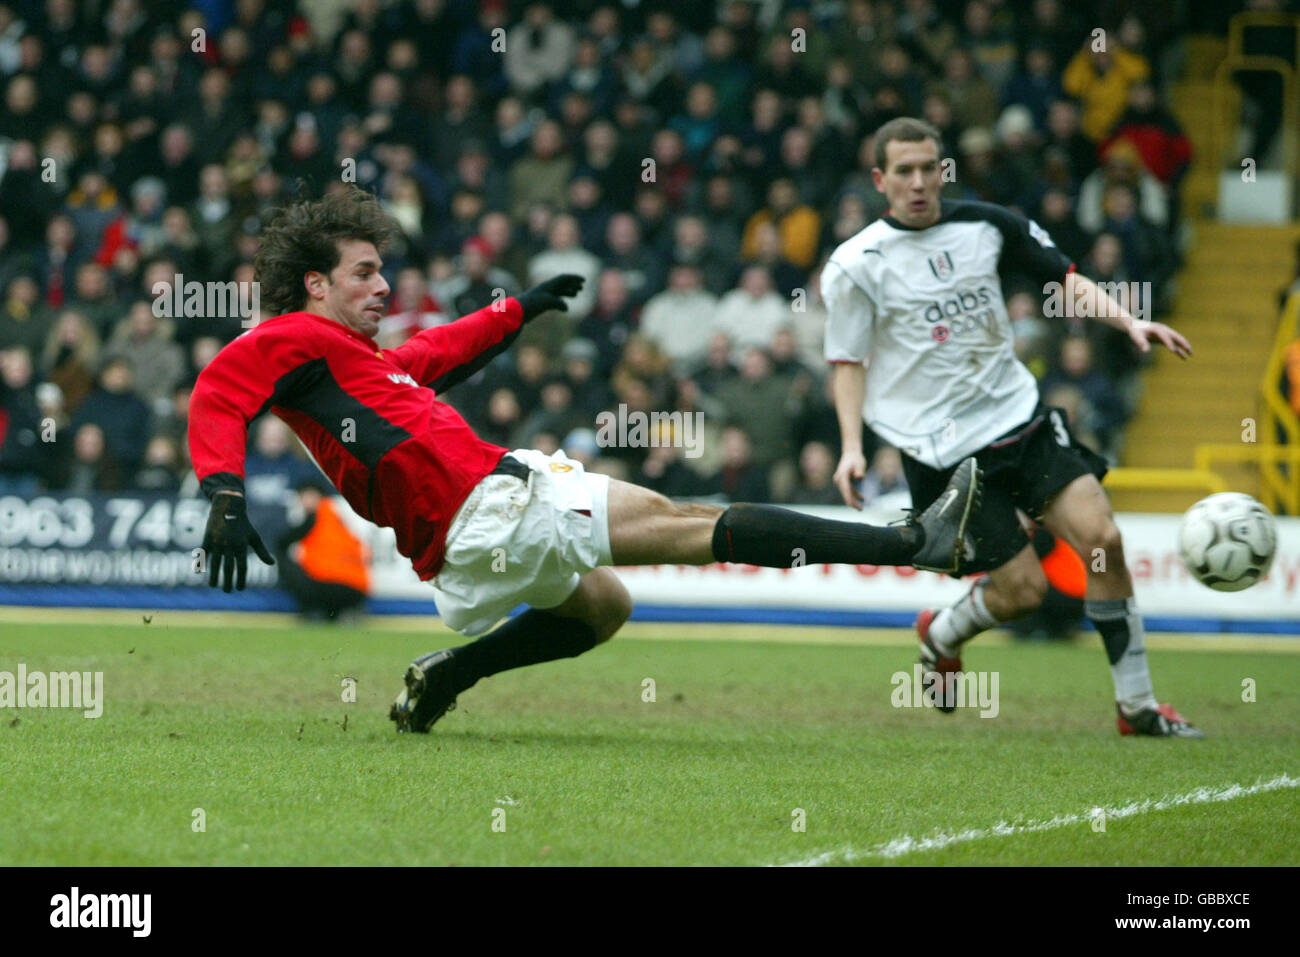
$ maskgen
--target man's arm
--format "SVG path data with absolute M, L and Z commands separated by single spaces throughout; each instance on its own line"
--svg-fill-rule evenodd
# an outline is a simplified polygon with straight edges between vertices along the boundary
M 833 479 L 846 505 L 860 509 L 864 503 L 854 483 L 865 476 L 866 464 L 861 443 L 866 374 L 863 362 L 869 354 L 876 313 L 874 302 L 864 287 L 840 264 L 832 259 L 821 272 L 821 295 L 827 309 L 827 324 L 825 338 L 825 357 L 832 365 L 832 392 L 841 434 L 842 454 Z
M 518 336 L 524 323 L 522 307 L 517 299 L 505 298 L 452 322 L 421 331 L 400 346 L 387 352 L 387 357 L 421 384 L 442 392 L 472 375 L 506 349 Z
M 999 271 L 1009 268 L 1026 273 L 1045 283 L 1061 283 L 1065 301 L 1089 317 L 1125 331 L 1143 354 L 1150 351 L 1149 339 L 1154 338 L 1181 358 L 1191 356 L 1191 346 L 1185 338 L 1165 325 L 1134 318 L 1129 311 L 1088 278 L 1079 274 L 1070 259 L 1056 247 L 1045 230 L 1027 217 L 1004 208 L 987 204 L 988 218 L 1003 234 L 1004 242 L 999 262 Z
M 274 560 L 247 518 L 243 479 L 249 422 L 270 405 L 278 390 L 295 369 L 312 360 L 311 341 L 300 328 L 291 326 L 242 335 L 224 348 L 200 374 L 191 397 L 189 412 L 189 441 L 192 461 L 202 489 L 212 502 L 202 546 L 202 555 L 212 588 L 220 581 L 224 591 L 245 588 L 248 547 L 252 547 L 265 564 L 274 564 Z
M 840 428 L 842 451 L 841 459 L 834 474 L 834 482 L 846 504 L 861 510 L 864 501 L 855 483 L 865 477 L 866 463 L 862 445 L 862 410 L 865 397 L 865 369 L 861 363 L 837 362 L 832 367 L 832 389 L 835 408 Z
M 1089 318 L 1106 324 L 1125 332 L 1142 353 L 1150 352 L 1150 339 L 1155 340 L 1181 358 L 1186 359 L 1193 353 L 1188 339 L 1164 324 L 1135 318 L 1123 304 L 1118 302 L 1092 280 L 1072 270 L 1066 277 L 1063 286 L 1066 303 L 1084 304 L 1082 312 Z
M 505 298 L 453 322 L 422 331 L 388 354 L 391 360 L 421 383 L 441 393 L 465 380 L 484 367 L 513 343 L 526 323 L 552 309 L 568 311 L 564 298 L 577 295 L 585 281 L 581 276 L 564 275 L 546 281 L 514 298 Z

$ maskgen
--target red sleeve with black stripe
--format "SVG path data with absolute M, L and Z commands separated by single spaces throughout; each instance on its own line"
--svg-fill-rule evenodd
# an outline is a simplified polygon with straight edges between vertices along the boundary
M 277 383 L 285 374 L 322 354 L 311 326 L 305 322 L 284 321 L 261 325 L 235 339 L 219 352 L 198 377 L 189 406 L 189 444 L 194 470 L 207 497 L 225 489 L 242 492 L 249 422 L 269 406 Z
M 406 371 L 422 385 L 431 386 L 435 391 L 442 392 L 478 371 L 513 342 L 522 328 L 523 310 L 517 299 L 507 298 L 452 322 L 421 331 L 399 347 L 385 353 L 388 359 Z

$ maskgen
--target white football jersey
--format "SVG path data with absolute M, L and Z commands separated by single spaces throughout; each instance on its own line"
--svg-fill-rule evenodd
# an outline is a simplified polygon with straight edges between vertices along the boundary
M 1002 295 L 1000 273 L 1015 272 L 1042 283 L 1062 282 L 1073 265 L 1038 224 L 1008 209 L 981 201 L 943 202 L 937 223 L 921 229 L 906 227 L 887 214 L 836 248 L 821 275 L 821 292 L 828 311 L 824 353 L 828 362 L 867 362 L 864 419 L 876 434 L 923 464 L 938 469 L 948 468 L 1032 417 L 1039 398 L 1035 378 L 1014 355 L 1011 325 Z

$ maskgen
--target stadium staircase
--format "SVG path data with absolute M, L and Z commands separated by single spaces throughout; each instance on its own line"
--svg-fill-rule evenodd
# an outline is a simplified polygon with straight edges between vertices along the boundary
M 1122 466 L 1107 482 L 1116 511 L 1180 512 L 1208 493 L 1227 489 L 1243 491 L 1269 501 L 1267 478 L 1260 466 L 1260 453 L 1277 456 L 1275 405 L 1264 398 L 1262 384 L 1278 360 L 1279 328 L 1278 293 L 1293 279 L 1300 226 L 1241 225 L 1218 222 L 1213 217 L 1218 188 L 1219 165 L 1215 161 L 1214 77 L 1229 50 L 1223 37 L 1189 37 L 1186 77 L 1171 89 L 1171 107 L 1191 139 L 1195 153 L 1193 165 L 1183 183 L 1182 213 L 1191 235 L 1169 324 L 1190 338 L 1196 355 L 1187 363 L 1160 349 L 1145 375 L 1142 399 L 1126 433 Z

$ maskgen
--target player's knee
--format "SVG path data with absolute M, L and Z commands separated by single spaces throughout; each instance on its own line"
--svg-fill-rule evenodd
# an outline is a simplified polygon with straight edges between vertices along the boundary
M 605 582 L 597 609 L 596 620 L 593 626 L 596 632 L 598 643 L 603 643 L 613 636 L 630 617 L 633 607 L 633 602 L 629 593 L 621 581 L 610 574 L 609 581 Z
M 1120 567 L 1123 561 L 1122 535 L 1113 520 L 1108 518 L 1086 530 L 1083 536 L 1084 556 L 1090 569 L 1098 568 L 1102 571 Z M 1104 562 L 1098 563 L 1095 559 L 1105 556 Z

